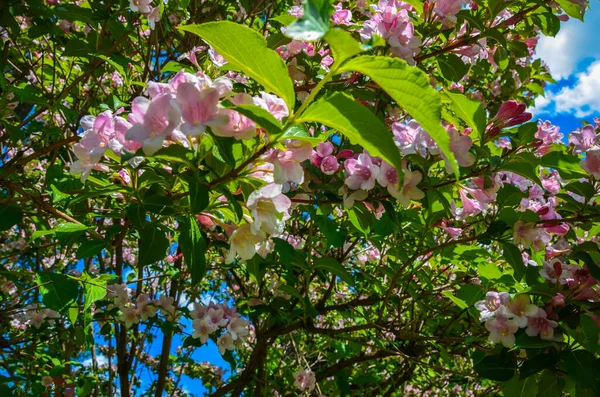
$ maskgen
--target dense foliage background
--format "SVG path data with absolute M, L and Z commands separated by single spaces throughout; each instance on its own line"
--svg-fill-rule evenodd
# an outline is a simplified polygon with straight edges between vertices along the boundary
M 600 396 L 599 245 L 600 118 L 565 135 L 548 121 L 532 121 L 527 109 L 553 77 L 534 51 L 540 35 L 556 35 L 563 20 L 585 16 L 586 0 L 454 0 L 308 1 L 303 5 L 284 0 L 202 1 L 198 0 L 4 1 L 0 9 L 1 58 L 0 93 L 0 395 L 7 396 L 357 395 L 408 396 Z

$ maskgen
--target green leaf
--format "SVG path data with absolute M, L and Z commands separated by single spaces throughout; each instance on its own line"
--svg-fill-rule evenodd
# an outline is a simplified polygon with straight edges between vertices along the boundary
M 283 25 L 288 25 L 294 22 L 297 18 L 293 15 L 286 13 L 285 13 L 269 19 L 271 21 L 275 21 L 280 23 Z
M 65 312 L 70 305 L 75 303 L 79 293 L 79 286 L 77 282 L 71 278 L 65 275 L 47 272 L 41 272 L 36 274 L 36 281 L 39 286 L 40 292 L 42 296 L 42 301 L 46 307 L 59 312 Z
M 423 3 L 419 0 L 406 0 L 403 2 L 410 4 L 415 10 L 419 15 L 423 14 Z
M 225 107 L 232 109 L 245 116 L 255 122 L 264 129 L 270 135 L 276 136 L 281 133 L 283 127 L 279 121 L 268 111 L 255 105 L 246 104 L 238 105 L 232 105 L 224 104 Z
M 466 284 L 461 286 L 458 292 L 457 297 L 463 301 L 469 306 L 473 306 L 476 302 L 484 298 L 484 292 L 481 287 L 473 284 Z
M 516 155 L 506 163 L 501 166 L 499 170 L 513 172 L 527 178 L 541 186 L 543 186 L 539 178 L 537 173 L 537 169 L 539 164 L 539 160 L 532 153 L 528 152 L 521 152 Z
M 540 377 L 537 395 L 537 397 L 562 397 L 562 390 L 564 386 L 564 379 L 560 378 L 553 372 L 545 370 Z
M 165 235 L 165 232 L 153 225 L 150 225 L 140 231 L 139 258 L 139 265 L 144 266 L 154 263 L 163 259 L 166 257 L 166 252 L 169 246 L 169 242 Z
M 524 379 L 529 377 L 545 369 L 550 369 L 555 366 L 559 355 L 552 355 L 548 353 L 543 353 L 529 359 L 522 364 L 520 368 L 519 373 L 520 379 Z
M 85 232 L 88 228 L 88 226 L 82 224 L 66 222 L 58 225 L 55 229 L 55 234 L 60 244 L 64 246 L 70 242 L 72 243 L 74 239 L 78 237 Z
M 569 351 L 564 351 L 561 353 L 561 357 L 564 361 L 565 367 L 570 377 L 583 387 L 592 389 L 595 395 L 600 395 L 600 360 L 592 353 L 586 350 L 580 349 L 581 350 Z
M 171 162 L 182 163 L 194 167 L 194 151 L 187 148 L 181 145 L 169 145 L 158 150 L 152 157 L 154 158 L 166 160 Z
M 518 376 L 514 378 L 502 385 L 501 388 L 504 393 L 504 396 L 511 397 L 530 397 L 534 395 L 537 390 L 537 382 L 534 376 L 526 379 L 519 380 Z
M 430 84 L 429 76 L 418 68 L 409 66 L 405 61 L 395 58 L 376 56 L 360 56 L 349 60 L 340 68 L 339 72 L 354 71 L 367 75 L 385 91 L 421 125 L 434 140 L 448 159 L 457 178 L 459 174 L 458 165 L 449 146 L 450 141 L 448 133 L 441 125 L 441 98 L 439 94 Z
M 402 159 L 400 153 L 393 140 L 391 133 L 379 119 L 368 109 L 357 102 L 350 96 L 344 93 L 338 92 L 314 102 L 301 115 L 297 122 L 318 122 L 337 130 L 347 137 L 353 143 L 361 146 L 373 156 L 378 156 L 396 168 L 401 175 L 402 171 Z
M 314 146 L 318 145 L 319 143 L 324 141 L 330 134 L 322 134 L 317 137 L 311 136 L 304 124 L 295 124 L 286 130 L 281 137 L 281 139 L 291 139 L 309 142 Z
M 574 2 L 570 0 L 557 0 L 560 6 L 566 14 L 583 22 L 584 20 L 584 16 L 585 8 Z
M 209 191 L 206 185 L 199 183 L 194 179 L 190 182 L 189 189 L 190 209 L 193 214 L 197 214 L 203 211 L 209 204 Z
M 370 229 L 373 222 L 374 217 L 370 211 L 361 203 L 356 203 L 352 208 L 347 210 L 347 214 L 350 221 L 354 227 L 361 232 L 366 236 L 370 236 Z
M 345 282 L 350 285 L 354 285 L 354 279 L 353 277 L 338 260 L 330 257 L 322 257 L 314 260 L 314 267 L 317 269 L 322 269 L 335 275 Z
M 330 0 L 305 0 L 303 8 L 303 16 L 285 28 L 285 35 L 293 39 L 303 41 L 315 41 L 320 39 L 330 30 L 330 17 L 334 10 Z
M 324 39 L 329 45 L 332 52 L 336 67 L 340 65 L 345 61 L 363 51 L 359 42 L 353 38 L 350 33 L 338 28 L 330 30 L 325 36 Z
M 480 102 L 475 100 L 469 99 L 465 95 L 457 93 L 445 92 L 445 96 L 451 100 L 450 109 L 463 121 L 476 132 L 479 137 L 483 136 L 486 125 L 486 114 Z
M 17 207 L 11 206 L 0 205 L 0 231 L 6 231 L 10 229 L 14 226 L 18 224 L 22 221 L 23 214 Z
M 76 253 L 76 258 L 81 259 L 93 257 L 100 253 L 104 249 L 106 245 L 105 241 L 93 240 L 87 240 L 81 244 Z
M 104 299 L 107 293 L 107 288 L 106 290 L 107 283 L 112 277 L 112 275 L 103 275 L 99 277 L 93 278 L 88 274 L 84 272 L 80 278 L 84 291 L 84 311 L 88 311 L 92 304 L 102 299 Z
M 526 267 L 523 261 L 520 249 L 515 245 L 511 243 L 501 243 L 503 251 L 503 257 L 508 264 L 513 268 L 514 273 L 514 277 L 518 282 L 523 278 L 526 272 Z
M 459 298 L 455 297 L 452 291 L 444 291 L 443 290 L 442 295 L 446 297 L 450 300 L 457 306 L 461 309 L 467 309 L 469 306 L 466 302 Z
M 503 46 L 498 46 L 495 53 L 494 54 L 494 60 L 498 66 L 500 70 L 504 70 L 508 67 L 509 63 L 509 58 L 506 51 Z
M 202 279 L 206 272 L 206 260 L 205 256 L 207 248 L 206 246 L 206 242 L 201 233 L 196 220 L 192 218 L 184 222 L 181 222 L 181 229 L 178 242 L 184 257 L 185 262 L 191 275 L 192 285 L 197 285 Z
M 283 99 L 290 110 L 294 109 L 295 101 L 294 87 L 284 62 L 277 52 L 268 48 L 265 38 L 250 28 L 239 24 L 227 21 L 218 21 L 195 25 L 180 26 L 179 29 L 198 35 L 208 43 L 233 66 L 263 86 L 269 91 L 275 93 Z
M 326 237 L 328 247 L 338 248 L 341 247 L 344 243 L 348 233 L 349 232 L 338 223 L 338 222 L 323 215 L 313 215 L 312 218 L 318 227 L 320 232 Z
M 489 280 L 494 280 L 498 279 L 502 277 L 502 273 L 498 267 L 495 263 L 490 263 L 486 262 L 480 264 L 477 269 L 480 276 L 485 278 Z
M 451 54 L 443 54 L 436 57 L 436 60 L 440 74 L 444 79 L 453 82 L 457 82 L 461 80 L 469 72 L 469 68 L 457 55 Z
M 541 159 L 541 165 L 546 167 L 555 168 L 563 179 L 573 179 L 586 178 L 587 174 L 581 167 L 579 158 L 561 151 L 554 151 L 544 155 Z
M 475 371 L 480 375 L 485 378 L 498 381 L 505 381 L 510 380 L 514 376 L 517 365 L 515 359 L 510 355 L 491 355 L 485 357 L 474 365 Z
M 279 33 L 271 33 L 266 39 L 267 43 L 267 47 L 274 50 L 281 46 L 289 44 L 292 40 L 284 35 L 285 34 Z M 292 22 L 296 18 L 291 15 L 289 16 L 292 17 Z

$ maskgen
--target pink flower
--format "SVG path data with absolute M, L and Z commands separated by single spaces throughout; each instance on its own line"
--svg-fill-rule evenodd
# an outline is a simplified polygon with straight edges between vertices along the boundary
M 542 308 L 538 308 L 537 312 L 534 316 L 530 316 L 528 321 L 528 325 L 526 330 L 526 334 L 533 337 L 539 335 L 541 339 L 548 340 L 554 340 L 554 329 L 559 325 L 554 321 L 547 319 L 547 314 Z
M 176 97 L 177 104 L 179 105 L 184 123 L 181 126 L 181 130 L 185 135 L 192 136 L 196 136 L 204 132 L 207 126 L 215 127 L 226 124 L 229 120 L 226 115 L 218 113 L 219 93 L 215 88 L 207 88 L 200 91 L 194 83 L 183 83 L 178 85 Z
M 331 156 L 326 156 L 322 161 L 320 167 L 321 171 L 325 174 L 328 175 L 332 175 L 336 172 L 337 172 L 340 167 L 340 166 L 336 157 L 329 155 Z
M 114 118 L 114 133 L 109 143 L 109 147 L 116 155 L 121 155 L 124 149 L 131 152 L 135 152 L 142 147 L 142 143 L 126 139 L 126 133 L 133 125 L 123 118 L 118 116 Z
M 225 327 L 227 324 L 227 320 L 222 309 L 217 309 L 212 307 L 208 309 L 205 318 L 209 326 L 216 330 L 221 327 Z
M 441 17 L 451 22 L 456 23 L 456 14 L 461 10 L 462 6 L 470 2 L 463 0 L 437 0 L 433 9 L 433 11 Z
M 126 132 L 125 138 L 142 143 L 143 150 L 146 155 L 152 155 L 161 148 L 166 137 L 178 127 L 181 120 L 181 114 L 179 110 L 173 103 L 173 99 L 171 94 L 161 94 L 150 100 L 143 97 L 138 97 L 133 100 L 132 105 L 132 112 L 129 116 L 129 121 L 134 125 Z
M 234 340 L 231 334 L 227 333 L 223 334 L 217 341 L 217 343 L 218 349 L 221 355 L 225 354 L 226 350 L 228 350 L 232 351 L 235 349 Z
M 528 321 L 528 317 L 536 314 L 538 310 L 538 307 L 530 302 L 529 296 L 524 294 L 516 296 L 512 301 L 509 306 L 509 310 L 510 314 L 508 317 L 512 318 L 517 323 L 519 327 L 523 327 L 527 326 Z
M 515 343 L 515 338 L 514 334 L 519 328 L 516 322 L 503 316 L 500 316 L 486 321 L 485 326 L 490 332 L 488 339 L 492 344 L 501 343 L 508 348 L 512 348 Z
M 202 343 L 206 343 L 211 333 L 215 332 L 216 328 L 213 328 L 209 323 L 205 317 L 200 319 L 196 319 L 192 321 L 192 326 L 194 330 L 192 334 L 192 338 L 199 338 Z
M 255 136 L 257 132 L 256 124 L 250 119 L 235 111 L 230 109 L 222 109 L 218 114 L 228 117 L 228 123 L 222 124 L 217 124 L 212 127 L 212 132 L 216 135 L 222 137 L 233 137 L 238 140 L 249 139 Z M 250 95 L 243 93 L 239 93 L 230 100 L 234 105 L 249 104 L 254 104 L 252 97 Z
M 454 155 L 460 167 L 468 167 L 474 164 L 476 159 L 474 155 L 468 151 L 472 145 L 472 139 L 468 136 L 463 136 L 451 125 L 446 128 L 450 137 L 450 148 Z M 453 174 L 453 170 L 451 164 L 442 152 L 441 156 L 445 161 L 446 170 L 449 174 Z
M 335 11 L 331 17 L 333 21 L 334 25 L 350 25 L 352 24 L 351 19 L 352 21 L 352 14 L 350 10 L 344 10 L 342 6 L 341 2 L 334 6 L 335 10 Z
M 424 192 L 416 186 L 422 181 L 422 174 L 417 171 L 404 170 L 404 182 L 401 189 L 396 189 L 394 185 L 387 185 L 388 192 L 402 204 L 407 209 L 411 200 L 419 200 L 425 197 Z
M 236 340 L 241 339 L 241 340 L 245 339 L 248 335 L 249 331 L 248 327 L 249 325 L 249 321 L 242 318 L 238 316 L 232 318 L 227 326 L 227 329 L 231 335 L 232 339 Z
M 306 390 L 310 392 L 315 388 L 316 384 L 316 378 L 314 374 L 310 369 L 304 369 L 302 368 L 294 373 L 294 380 L 295 378 L 294 384 L 301 392 Z
M 586 171 L 592 175 L 595 179 L 600 180 L 600 149 L 589 150 L 586 154 L 586 158 L 580 162 L 581 167 Z
M 281 121 L 285 117 L 289 116 L 289 111 L 287 106 L 283 100 L 275 95 L 262 92 L 260 97 L 257 96 L 253 98 L 255 104 L 260 107 L 270 112 L 277 120 Z
M 535 134 L 535 138 L 542 140 L 542 144 L 538 147 L 537 154 L 542 155 L 547 154 L 551 149 L 551 145 L 554 143 L 562 143 L 563 134 L 560 133 L 560 127 L 552 125 L 549 121 L 544 121 L 546 122 L 541 122 L 538 126 L 538 130 Z
M 344 163 L 346 174 L 345 184 L 351 189 L 355 190 L 359 189 L 366 190 L 370 190 L 374 188 L 376 179 L 379 174 L 379 167 L 373 163 L 371 156 L 366 153 L 361 153 L 357 159 L 351 158 L 347 159 Z
M 231 263 L 235 258 L 238 255 L 245 260 L 251 259 L 257 252 L 256 245 L 266 239 L 265 233 L 260 230 L 255 234 L 252 230 L 250 224 L 244 224 L 234 231 L 229 239 L 230 249 L 226 259 L 226 263 Z
M 597 146 L 599 142 L 599 138 L 595 131 L 594 127 L 591 125 L 587 125 L 582 128 L 577 129 L 569 134 L 569 144 L 574 145 L 574 153 L 577 154 L 582 153 L 587 151 L 593 147 Z
M 499 292 L 489 291 L 486 295 L 486 299 L 476 302 L 474 306 L 480 311 L 480 321 L 485 321 L 490 319 L 498 315 L 505 315 L 506 311 L 505 310 L 507 305 L 509 304 L 510 298 L 509 294 L 505 292 L 497 293 Z
M 317 145 L 316 149 L 312 151 L 310 159 L 310 163 L 315 166 L 319 166 L 324 158 L 333 154 L 334 150 L 334 145 L 330 142 L 322 142 Z
M 513 240 L 515 244 L 522 244 L 526 248 L 531 248 L 537 251 L 543 250 L 548 242 L 551 240 L 551 236 L 542 228 L 537 228 L 535 224 L 518 221 L 514 224 L 513 231 Z
M 289 140 L 285 143 L 286 147 L 286 150 L 279 150 L 275 151 L 273 156 L 274 172 L 274 182 L 280 184 L 291 182 L 298 184 L 302 184 L 304 181 L 304 170 L 301 164 L 304 161 L 310 158 L 312 151 L 312 145 L 308 142 L 296 140 Z
M 291 205 L 291 200 L 283 194 L 281 185 L 272 183 L 265 186 L 260 189 L 253 192 L 248 196 L 247 207 L 250 211 L 254 221 L 251 225 L 251 229 L 253 233 L 257 233 L 261 230 L 269 234 L 279 233 L 283 232 L 284 225 L 283 218 L 287 215 L 287 211 Z
M 149 13 L 151 12 L 151 8 L 150 4 L 152 3 L 152 0 L 130 0 L 130 9 L 134 12 L 139 12 L 143 14 Z

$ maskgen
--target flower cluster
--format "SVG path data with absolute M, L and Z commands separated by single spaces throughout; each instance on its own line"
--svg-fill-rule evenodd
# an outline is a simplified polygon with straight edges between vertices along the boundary
M 118 308 L 121 314 L 116 318 L 128 328 L 135 324 L 137 324 L 141 321 L 145 321 L 155 316 L 159 311 L 167 321 L 172 321 L 176 320 L 178 316 L 174 302 L 174 298 L 163 294 L 157 299 L 150 299 L 150 295 L 146 293 L 140 293 L 135 300 L 135 302 L 132 302 L 131 290 L 124 284 L 115 284 L 107 286 L 107 293 L 106 298 L 111 300 L 111 303 L 107 306 L 106 311 L 110 311 L 114 308 Z M 101 310 L 97 308 L 97 313 Z
M 24 312 L 18 313 L 11 322 L 12 326 L 18 329 L 24 329 L 28 326 L 38 329 L 45 323 L 49 323 L 55 319 L 59 318 L 59 314 L 53 310 L 45 308 L 41 308 L 36 304 L 30 304 L 25 308 Z
M 419 53 L 421 44 L 421 39 L 415 35 L 413 23 L 410 20 L 410 16 L 409 11 L 413 9 L 410 4 L 395 0 L 380 0 L 377 5 L 370 5 L 373 12 L 371 18 L 365 22 L 361 31 L 361 37 L 366 41 L 376 34 L 385 39 L 391 47 L 392 53 L 405 60 L 412 65 L 416 64 L 414 57 Z
M 501 343 L 508 348 L 512 348 L 515 344 L 515 334 L 519 328 L 526 328 L 526 334 L 533 337 L 539 335 L 541 339 L 550 340 L 555 340 L 554 330 L 558 325 L 555 321 L 549 320 L 545 310 L 531 303 L 528 295 L 517 295 L 511 300 L 510 295 L 504 291 L 500 293 L 491 291 L 486 294 L 486 299 L 476 302 L 475 306 L 480 312 L 480 321 L 485 322 L 485 327 L 490 333 L 488 339 L 492 344 Z
M 193 338 L 200 339 L 201 343 L 205 343 L 209 339 L 210 335 L 220 330 L 226 330 L 217 338 L 217 345 L 220 353 L 224 355 L 227 350 L 231 351 L 240 346 L 249 337 L 249 328 L 250 322 L 239 315 L 236 311 L 236 307 L 229 307 L 226 303 L 218 304 L 211 302 L 208 306 L 194 302 L 194 309 L 189 313 L 193 321 L 192 326 L 194 330 L 192 334 Z

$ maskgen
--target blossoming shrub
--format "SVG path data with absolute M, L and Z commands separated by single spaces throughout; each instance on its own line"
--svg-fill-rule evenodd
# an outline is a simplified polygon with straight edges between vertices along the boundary
M 238 395 L 551 395 L 600 396 L 599 243 L 600 118 L 564 135 L 549 121 L 533 120 L 527 108 L 553 78 L 534 50 L 540 35 L 555 35 L 567 18 L 583 18 L 587 2 L 566 0 L 462 1 L 346 1 L 310 0 L 301 5 L 284 1 L 59 1 L 10 1 L 0 9 L 2 41 L 0 203 L 1 272 L 0 389 L 2 395 Z

